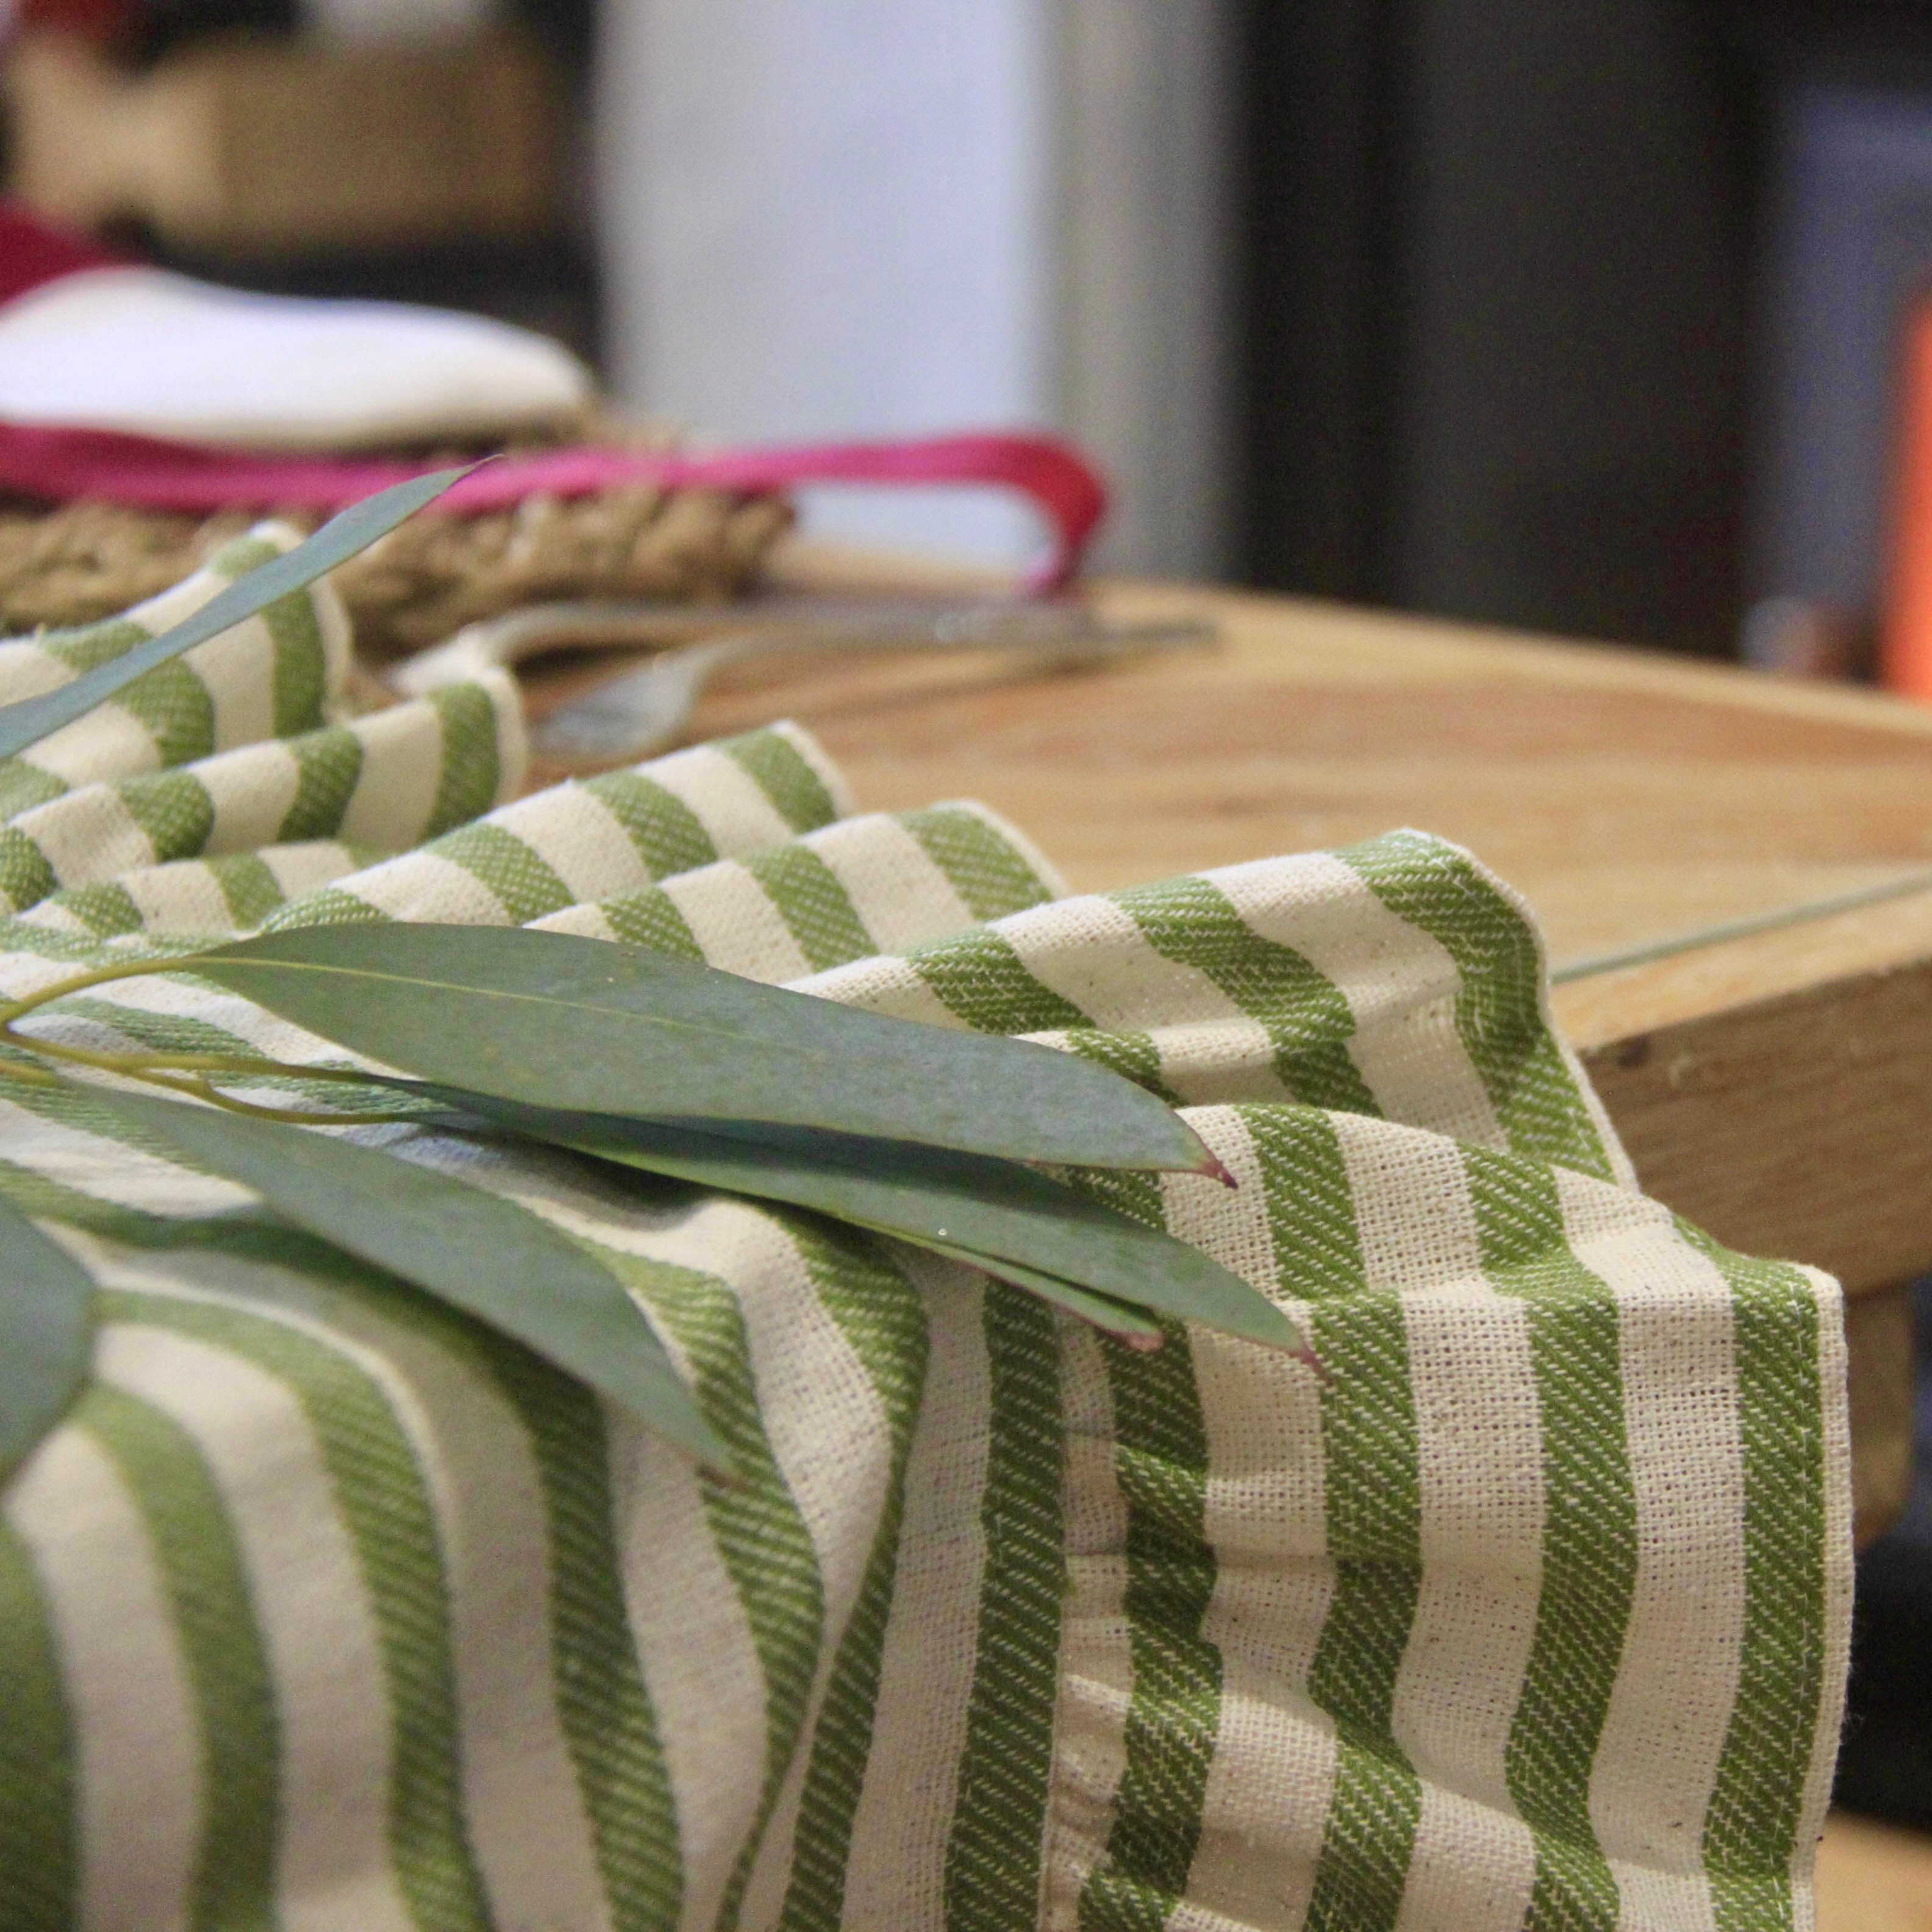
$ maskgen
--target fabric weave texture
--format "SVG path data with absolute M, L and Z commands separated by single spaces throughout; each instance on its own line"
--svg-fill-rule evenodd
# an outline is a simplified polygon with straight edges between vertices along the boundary
M 303 1932 L 1220 1932 L 1804 1928 L 1842 1700 L 1851 1576 L 1848 1449 L 1838 1290 L 1814 1270 L 1731 1254 L 1642 1194 L 1583 1075 L 1548 1022 L 1540 940 L 1521 902 L 1462 850 L 1413 832 L 1094 897 L 1067 897 L 1026 840 L 976 805 L 860 814 L 814 742 L 784 724 L 513 802 L 523 755 L 514 691 L 502 681 L 349 718 L 345 626 L 326 584 L 200 647 L 0 772 L 0 992 L 14 998 L 88 967 L 267 926 L 389 919 L 525 924 L 626 940 L 905 1018 L 1037 1038 L 1112 1066 L 1179 1104 L 1240 1182 L 1113 1175 L 1086 1184 L 1211 1252 L 1295 1316 L 1324 1370 L 1199 1329 L 1136 1354 L 974 1271 L 809 1215 L 411 1127 L 355 1130 L 548 1216 L 631 1284 L 739 1460 L 737 1480 L 713 1480 L 520 1346 L 277 1221 L 248 1191 L 144 1143 L 83 1096 L 0 1087 L 0 1187 L 92 1270 L 101 1297 L 92 1382 L 0 1498 L 0 1927 Z M 76 1042 L 254 1049 L 339 1064 L 340 1051 L 185 975 L 112 982 L 35 1022 Z M 47 688 L 176 617 L 287 535 L 270 527 L 125 621 L 0 646 L 0 701 Z

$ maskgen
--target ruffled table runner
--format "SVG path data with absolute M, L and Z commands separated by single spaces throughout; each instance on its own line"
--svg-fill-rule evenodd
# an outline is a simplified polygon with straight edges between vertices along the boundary
M 145 1144 L 83 1099 L 0 1089 L 0 1187 L 88 1264 L 102 1296 L 93 1382 L 5 1491 L 0 1528 L 0 1918 L 9 1928 L 822 1929 L 1669 1928 L 1803 1927 L 1841 1706 L 1850 1584 L 1848 1460 L 1838 1289 L 1814 1271 L 1732 1255 L 1642 1196 L 1582 1074 L 1547 1023 L 1540 940 L 1520 902 L 1460 850 L 1410 832 L 1096 897 L 1066 898 L 1028 843 L 979 806 L 859 815 L 810 738 L 784 725 L 511 802 L 522 758 L 514 691 L 486 682 L 355 719 L 342 716 L 345 628 L 326 586 L 201 647 L 0 771 L 0 990 L 14 998 L 90 964 L 257 927 L 379 918 L 526 924 L 622 938 L 913 1019 L 1033 1036 L 1097 1058 L 1172 1098 L 1242 1182 L 1118 1177 L 1112 1192 L 1276 1296 L 1312 1335 L 1326 1372 L 1199 1330 L 1135 1354 L 979 1274 L 809 1215 L 410 1129 L 358 1130 L 545 1214 L 633 1282 L 740 1461 L 736 1482 L 713 1480 L 520 1347 L 278 1222 L 244 1190 Z M 339 1058 L 314 1037 L 187 979 L 114 982 L 56 1010 L 74 1040 Z M 49 688 L 181 614 L 286 535 L 268 528 L 122 623 L 0 646 L 0 701 Z

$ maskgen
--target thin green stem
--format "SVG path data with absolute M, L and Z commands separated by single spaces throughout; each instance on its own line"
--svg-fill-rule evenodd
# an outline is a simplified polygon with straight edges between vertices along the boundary
M 44 1087 L 56 1087 L 61 1084 L 58 1076 L 49 1070 L 38 1066 L 0 1059 L 0 1077 L 16 1080 L 23 1084 Z
M 116 1072 L 137 1073 L 145 1070 L 171 1070 L 197 1074 L 217 1074 L 241 1078 L 280 1078 L 365 1085 L 371 1084 L 370 1076 L 358 1070 L 306 1066 L 265 1058 L 215 1054 L 106 1051 L 82 1048 L 16 1031 L 10 1023 L 0 1020 L 0 1039 L 40 1055 Z
M 175 960 L 132 962 L 91 970 L 48 986 L 21 1000 L 0 1006 L 0 1039 L 38 1055 L 139 1078 L 160 1070 L 241 1077 L 284 1078 L 364 1085 L 370 1084 L 369 1076 L 358 1070 L 298 1065 L 267 1058 L 222 1054 L 112 1052 L 86 1048 L 20 1032 L 16 1024 L 21 1018 L 58 999 L 113 981 L 191 968 L 194 955 Z
M 149 959 L 128 962 L 92 970 L 44 988 L 24 998 L 0 1005 L 0 1029 L 10 1031 L 15 1022 L 35 1009 L 72 993 L 116 980 L 159 974 L 184 968 L 197 956 L 188 955 L 178 960 L 161 962 Z
M 371 1084 L 369 1076 L 357 1070 L 303 1066 L 265 1058 L 224 1054 L 106 1051 L 83 1048 L 18 1031 L 20 1018 L 61 998 L 112 981 L 190 968 L 194 955 L 176 960 L 130 962 L 79 974 L 0 1007 L 0 1040 L 46 1058 L 119 1075 L 179 1095 L 197 1096 L 226 1111 L 301 1125 L 359 1125 L 407 1121 L 418 1117 L 409 1111 L 386 1110 L 336 1113 L 268 1107 L 223 1094 L 210 1076 L 322 1081 L 360 1085 Z M 51 1070 L 0 1060 L 0 1074 L 40 1086 L 58 1086 L 62 1082 Z

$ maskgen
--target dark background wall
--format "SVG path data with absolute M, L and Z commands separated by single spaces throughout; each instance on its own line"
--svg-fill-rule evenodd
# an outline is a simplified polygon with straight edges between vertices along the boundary
M 1304 7 L 1255 8 L 1246 50 L 1248 218 L 1246 569 L 1258 582 L 1474 618 L 1708 652 L 1730 650 L 1738 633 L 1749 485 L 1754 240 L 1760 166 L 1760 42 L 1728 9 L 1658 0 L 1312 0 Z

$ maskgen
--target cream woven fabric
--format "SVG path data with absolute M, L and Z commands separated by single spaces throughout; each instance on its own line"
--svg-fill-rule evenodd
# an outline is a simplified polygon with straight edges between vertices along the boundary
M 388 918 L 531 923 L 627 940 L 930 1023 L 1030 1034 L 1100 1059 L 1174 1099 L 1242 1183 L 1115 1177 L 1098 1190 L 1209 1249 L 1307 1326 L 1326 1372 L 1207 1332 L 1131 1354 L 986 1278 L 819 1220 L 528 1152 L 394 1128 L 362 1131 L 549 1215 L 630 1282 L 740 1458 L 737 1482 L 712 1481 L 524 1351 L 274 1221 L 245 1191 L 130 1140 L 88 1102 L 0 1088 L 0 1185 L 92 1268 L 102 1292 L 94 1382 L 7 1490 L 0 1517 L 0 1924 L 21 1928 L 656 1932 L 656 1928 L 1070 1932 L 1803 1928 L 1841 1699 L 1851 1568 L 1838 1292 L 1814 1272 L 1730 1254 L 1640 1194 L 1583 1078 L 1546 1023 L 1539 940 L 1520 904 L 1464 853 L 1412 833 L 1085 899 L 1066 898 L 1027 842 L 976 806 L 856 816 L 817 747 L 784 726 L 474 814 L 514 788 L 517 727 L 501 688 L 332 724 L 340 642 L 326 590 L 212 646 L 8 769 L 0 989 L 14 996 L 92 962 L 266 924 Z M 70 1039 L 250 1043 L 297 1060 L 328 1048 L 186 977 L 118 982 L 55 1010 Z M 98 635 L 0 648 L 0 694 L 24 694 L 115 644 Z

